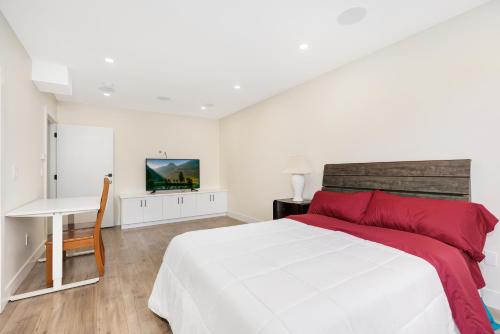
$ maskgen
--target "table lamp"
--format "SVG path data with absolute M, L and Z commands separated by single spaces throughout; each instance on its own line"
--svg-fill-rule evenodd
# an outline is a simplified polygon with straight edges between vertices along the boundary
M 282 172 L 292 174 L 292 185 L 294 193 L 293 201 L 298 202 L 302 202 L 303 200 L 302 196 L 304 188 L 305 180 L 304 175 L 311 172 L 309 165 L 304 156 L 291 156 L 288 161 L 287 168 Z

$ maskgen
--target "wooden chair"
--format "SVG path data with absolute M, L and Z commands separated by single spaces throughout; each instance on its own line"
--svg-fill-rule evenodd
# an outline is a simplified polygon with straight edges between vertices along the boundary
M 101 234 L 101 226 L 107 201 L 110 182 L 109 178 L 105 177 L 100 204 L 100 208 L 98 211 L 95 226 L 90 228 L 70 229 L 63 232 L 63 252 L 66 253 L 66 251 L 84 248 L 93 248 L 97 267 L 100 277 L 104 276 L 105 254 L 105 250 Z M 53 287 L 52 272 L 52 257 L 53 251 L 52 235 L 49 235 L 45 244 L 46 248 L 46 283 L 47 287 Z

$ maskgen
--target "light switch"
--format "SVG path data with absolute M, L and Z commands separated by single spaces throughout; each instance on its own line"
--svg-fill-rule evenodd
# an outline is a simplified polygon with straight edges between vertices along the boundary
M 18 175 L 18 171 L 16 165 L 12 165 L 11 170 L 11 176 L 13 180 L 17 180 Z

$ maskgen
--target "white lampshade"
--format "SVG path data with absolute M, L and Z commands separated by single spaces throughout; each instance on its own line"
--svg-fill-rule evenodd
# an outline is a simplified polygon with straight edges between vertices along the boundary
M 298 156 L 291 156 L 288 161 L 286 169 L 282 172 L 292 174 L 307 174 L 311 173 L 311 170 L 309 165 L 305 157 L 296 155 Z

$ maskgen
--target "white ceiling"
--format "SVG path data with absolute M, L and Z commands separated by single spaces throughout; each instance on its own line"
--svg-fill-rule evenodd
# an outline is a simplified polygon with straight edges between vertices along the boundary
M 32 58 L 69 66 L 73 81 L 73 95 L 69 97 L 57 96 L 60 100 L 107 106 L 217 118 L 235 112 L 369 53 L 419 32 L 488 1 L 484 0 L 273 0 L 91 0 L 79 1 L 57 0 L 0 0 L 0 8 Z M 336 21 L 340 13 L 352 7 L 366 7 L 367 17 L 358 24 L 343 26 Z M 104 83 L 114 85 L 115 93 L 106 98 L 98 89 Z M 300 43 L 307 43 L 310 47 L 306 52 L 298 49 Z M 115 63 L 111 65 L 104 62 L 105 57 L 114 58 Z M 168 96 L 172 101 L 159 101 L 156 96 Z M 200 105 L 213 104 L 213 108 L 201 110 Z M 241 91 L 232 89 L 235 84 L 241 85 Z

